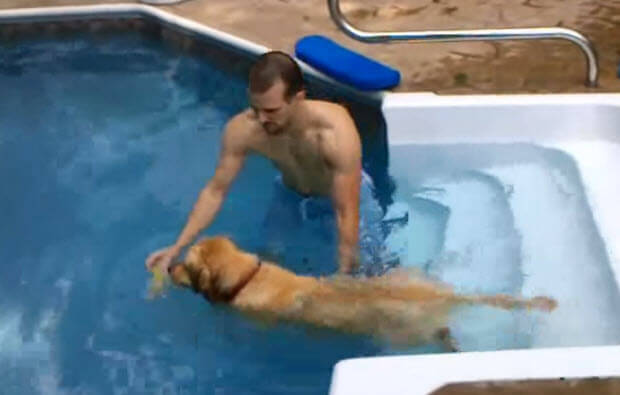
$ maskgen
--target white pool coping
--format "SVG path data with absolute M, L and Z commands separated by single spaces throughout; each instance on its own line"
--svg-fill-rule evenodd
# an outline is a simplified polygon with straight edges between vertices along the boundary
M 480 352 L 382 357 L 353 359 L 341 361 L 335 366 L 329 395 L 350 395 L 379 394 L 383 395 L 402 394 L 414 395 L 431 393 L 448 383 L 471 382 L 486 380 L 501 380 L 538 379 L 606 377 L 620 376 L 620 345 L 607 347 L 591 347 Z
M 443 141 L 470 141 L 470 131 L 456 130 L 452 133 L 444 133 L 441 119 L 409 119 L 407 114 L 411 108 L 441 109 L 452 108 L 455 125 L 468 123 L 468 117 L 486 116 L 479 112 L 492 107 L 500 112 L 522 107 L 540 107 L 533 110 L 530 118 L 518 118 L 508 126 L 513 132 L 497 135 L 481 133 L 477 138 L 482 141 L 504 142 L 517 140 L 535 142 L 563 149 L 575 157 L 580 171 L 585 180 L 585 188 L 596 222 L 608 248 L 609 258 L 618 282 L 620 275 L 620 213 L 615 195 L 620 189 L 620 150 L 612 149 L 603 156 L 599 147 L 591 146 L 601 139 L 616 143 L 620 141 L 620 134 L 612 125 L 620 125 L 620 94 L 475 95 L 465 96 L 439 96 L 432 93 L 408 93 L 362 92 L 338 82 L 297 59 L 305 72 L 356 96 L 374 101 L 383 101 L 383 109 L 387 119 L 390 145 L 406 144 L 411 142 L 432 144 Z M 620 376 L 620 346 L 565 348 L 384 357 L 350 359 L 341 361 L 335 365 L 330 391 L 331 395 L 366 394 L 425 394 L 450 382 L 508 379 L 524 379 L 604 377 Z M 149 5 L 138 4 L 98 5 L 49 7 L 0 10 L 0 23 L 61 20 L 94 17 L 117 17 L 138 16 L 154 18 L 164 24 L 171 25 L 230 45 L 256 55 L 266 52 L 268 48 Z M 542 136 L 528 127 L 545 118 L 547 107 L 559 113 L 557 121 L 561 131 Z M 583 136 L 583 125 L 586 121 L 591 125 L 593 132 L 591 136 Z M 425 131 L 423 135 L 412 135 L 411 125 Z M 502 126 L 501 116 L 487 120 Z M 572 114 L 574 108 L 581 108 L 578 115 Z

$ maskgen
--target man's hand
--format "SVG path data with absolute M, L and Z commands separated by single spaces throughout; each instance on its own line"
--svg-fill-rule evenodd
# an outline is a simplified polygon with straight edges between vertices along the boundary
M 174 245 L 158 250 L 152 253 L 147 257 L 146 261 L 146 265 L 149 270 L 151 270 L 156 266 L 160 266 L 162 272 L 167 273 L 168 269 L 171 265 L 173 260 L 180 255 L 180 249 L 175 245 Z

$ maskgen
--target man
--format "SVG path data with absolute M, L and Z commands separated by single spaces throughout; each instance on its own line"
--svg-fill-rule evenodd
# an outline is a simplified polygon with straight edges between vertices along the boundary
M 368 193 L 371 183 L 369 178 L 362 173 L 360 139 L 353 120 L 344 108 L 334 103 L 306 99 L 301 70 L 294 60 L 283 52 L 273 51 L 262 55 L 249 71 L 249 96 L 251 107 L 231 118 L 224 129 L 219 160 L 214 175 L 201 192 L 185 226 L 177 240 L 173 245 L 153 253 L 147 258 L 147 267 L 160 265 L 165 269 L 198 234 L 211 223 L 221 206 L 228 189 L 243 165 L 247 154 L 259 154 L 269 159 L 281 173 L 281 188 L 298 197 L 299 204 L 307 197 L 329 198 L 335 218 L 338 238 L 338 256 L 339 268 L 342 273 L 350 273 L 357 265 L 360 216 L 360 186 L 364 186 L 368 198 L 372 199 L 372 193 Z

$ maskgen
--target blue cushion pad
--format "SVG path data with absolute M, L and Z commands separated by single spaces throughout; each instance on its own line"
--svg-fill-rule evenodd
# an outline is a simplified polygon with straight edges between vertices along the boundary
M 366 91 L 388 89 L 400 84 L 400 75 L 399 71 L 348 49 L 323 36 L 317 35 L 305 36 L 297 42 L 295 48 L 296 57 L 320 71 L 339 81 L 353 86 L 358 89 Z

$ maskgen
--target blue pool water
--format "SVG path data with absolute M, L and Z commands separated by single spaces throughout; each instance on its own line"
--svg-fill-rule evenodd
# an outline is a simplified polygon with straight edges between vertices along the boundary
M 221 129 L 228 118 L 246 106 L 244 74 L 247 58 L 230 65 L 182 52 L 136 32 L 109 36 L 82 35 L 52 40 L 42 39 L 0 44 L 0 181 L 0 369 L 0 393 L 88 394 L 139 393 L 190 394 L 326 394 L 335 362 L 344 358 L 402 353 L 438 352 L 433 346 L 399 351 L 366 339 L 286 325 L 263 327 L 223 307 L 213 307 L 191 292 L 173 289 L 163 299 L 147 300 L 146 255 L 174 241 L 200 190 L 215 169 Z M 463 350 L 618 343 L 620 322 L 614 317 L 620 302 L 601 243 L 590 217 L 575 167 L 559 154 L 529 147 L 481 147 L 455 146 L 392 148 L 388 159 L 383 121 L 376 106 L 354 101 L 348 103 L 362 134 L 365 170 L 373 177 L 381 204 L 395 220 L 388 244 L 400 252 L 403 265 L 417 266 L 467 292 L 526 294 L 546 293 L 559 299 L 562 307 L 550 317 L 480 308 L 457 313 L 453 327 Z M 238 178 L 208 234 L 230 234 L 243 248 L 260 252 L 265 248 L 261 227 L 271 201 L 275 171 L 268 161 L 252 156 Z M 304 227 L 292 230 L 281 263 L 299 273 L 324 274 L 334 272 L 334 241 L 322 238 Z M 314 82 L 309 89 L 314 96 L 344 99 L 341 94 Z M 388 160 L 398 188 L 387 178 Z
M 223 308 L 214 308 L 189 291 L 173 291 L 163 299 L 145 300 L 148 277 L 143 261 L 150 252 L 174 241 L 199 191 L 215 169 L 221 129 L 227 119 L 246 105 L 244 78 L 196 56 L 184 54 L 138 34 L 129 33 L 98 40 L 88 35 L 61 40 L 37 40 L 3 46 L 0 55 L 0 178 L 5 187 L 0 188 L 0 385 L 10 393 L 216 393 L 220 394 L 326 393 L 334 363 L 345 357 L 380 354 L 381 350 L 369 340 L 282 326 L 262 328 Z M 258 251 L 262 246 L 260 226 L 270 202 L 275 171 L 268 161 L 253 156 L 247 163 L 208 234 L 228 233 L 245 248 Z M 334 272 L 333 245 L 299 233 L 300 245 L 291 247 L 283 263 L 296 271 L 316 274 Z

